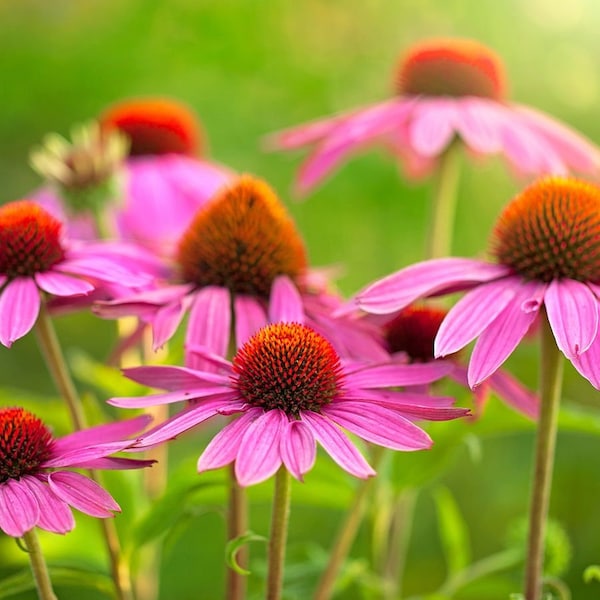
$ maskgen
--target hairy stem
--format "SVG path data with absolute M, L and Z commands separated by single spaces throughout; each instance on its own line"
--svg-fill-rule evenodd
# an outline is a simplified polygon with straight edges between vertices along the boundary
M 23 537 L 28 553 L 31 567 L 34 577 L 38 594 L 39 600 L 58 600 L 54 592 L 46 564 L 35 528 L 34 528 L 24 534 Z

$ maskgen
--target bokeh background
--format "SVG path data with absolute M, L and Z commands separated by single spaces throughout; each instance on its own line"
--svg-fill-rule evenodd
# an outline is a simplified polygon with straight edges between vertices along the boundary
M 390 157 L 373 149 L 347 163 L 302 204 L 292 199 L 292 180 L 302 154 L 270 154 L 261 150 L 261 137 L 278 129 L 389 97 L 398 54 L 414 41 L 433 36 L 472 37 L 494 48 L 505 59 L 512 99 L 549 112 L 600 143 L 600 7 L 595 0 L 400 0 L 79 0 L 5 0 L 0 3 L 0 203 L 23 197 L 41 182 L 28 166 L 28 152 L 49 130 L 67 134 L 72 124 L 90 119 L 112 101 L 131 96 L 167 95 L 188 103 L 201 118 L 211 157 L 241 172 L 251 172 L 270 181 L 287 204 L 305 235 L 313 265 L 342 266 L 340 289 L 348 295 L 371 280 L 422 258 L 430 181 L 406 182 Z M 461 424 L 460 442 L 446 444 L 440 427 L 440 444 L 423 458 L 410 455 L 392 465 L 400 487 L 421 487 L 416 502 L 404 581 L 405 596 L 428 598 L 449 574 L 448 549 L 439 526 L 440 489 L 449 491 L 466 526 L 457 545 L 474 561 L 504 549 L 527 510 L 534 428 L 494 400 L 480 423 Z M 566 372 L 563 424 L 559 439 L 551 512 L 571 541 L 572 553 L 563 576 L 576 600 L 600 599 L 600 582 L 583 583 L 584 568 L 600 561 L 600 452 L 600 396 L 569 367 Z M 163 536 L 162 599 L 222 598 L 223 520 L 219 510 L 219 476 L 200 481 L 193 466 L 204 442 L 198 436 L 173 443 L 170 488 L 175 499 L 163 506 L 163 523 L 177 522 L 172 534 Z M 288 598 L 308 598 L 354 484 L 322 457 L 304 485 L 295 485 L 290 538 Z M 525 182 L 515 180 L 498 157 L 476 165 L 465 161 L 460 186 L 454 253 L 466 256 L 485 255 L 489 231 L 501 207 Z M 26 403 L 64 434 L 68 425 L 36 347 L 33 336 L 0 351 L 0 404 Z M 115 382 L 91 361 L 102 361 L 109 351 L 114 328 L 87 315 L 63 317 L 57 325 L 77 370 L 82 391 L 104 399 Z M 64 567 L 105 569 L 94 523 L 79 515 L 77 530 L 65 537 L 42 536 L 50 562 L 59 570 Z M 368 568 L 378 507 L 374 503 L 344 572 L 339 598 L 379 598 Z M 480 584 L 468 585 L 451 597 L 459 599 L 500 600 L 519 590 L 520 567 L 516 565 Z M 537 348 L 533 342 L 518 349 L 507 365 L 533 388 L 537 381 Z M 113 477 L 124 510 L 118 526 L 127 531 L 142 513 L 127 476 Z M 0 598 L 4 598 L 2 579 L 17 573 L 27 562 L 12 540 L 0 535 Z M 269 484 L 252 489 L 253 530 L 265 536 L 268 530 Z M 255 543 L 250 586 L 252 597 L 261 597 L 264 545 Z M 60 598 L 106 598 L 101 577 L 95 590 L 62 583 Z M 173 506 L 180 489 L 184 516 Z M 35 597 L 26 590 L 15 599 Z

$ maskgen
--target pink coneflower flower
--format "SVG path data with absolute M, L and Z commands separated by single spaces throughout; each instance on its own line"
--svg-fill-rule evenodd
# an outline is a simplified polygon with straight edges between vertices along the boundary
M 182 401 L 190 402 L 188 408 L 145 434 L 135 446 L 141 449 L 169 440 L 214 416 L 241 414 L 215 436 L 200 457 L 197 468 L 200 472 L 221 467 L 235 461 L 235 474 L 240 485 L 251 485 L 269 478 L 283 464 L 297 480 L 311 469 L 315 461 L 317 440 L 343 469 L 362 479 L 376 474 L 340 427 L 367 441 L 393 449 L 409 451 L 428 448 L 432 442 L 428 435 L 412 422 L 416 419 L 445 420 L 466 415 L 468 410 L 451 407 L 452 399 L 384 390 L 388 387 L 428 383 L 446 374 L 450 368 L 443 363 L 423 365 L 345 366 L 329 342 L 314 330 L 298 322 L 277 322 L 260 329 L 238 351 L 231 362 L 213 357 L 221 367 L 217 373 L 178 367 L 142 367 L 125 370 L 126 376 L 138 382 L 169 391 L 165 394 L 136 398 L 114 398 L 108 403 L 130 408 Z M 302 318 L 302 314 L 288 308 L 281 312 L 289 318 Z
M 600 278 L 600 187 L 571 178 L 551 177 L 536 181 L 510 202 L 500 215 L 493 234 L 492 252 L 498 263 L 464 258 L 446 258 L 427 261 L 410 266 L 371 285 L 357 295 L 356 304 L 368 313 L 385 314 L 397 311 L 419 298 L 464 290 L 470 290 L 450 311 L 442 323 L 435 341 L 435 357 L 451 355 L 478 337 L 468 367 L 468 381 L 473 388 L 495 372 L 525 336 L 543 307 L 560 350 L 594 386 L 600 387 L 600 341 L 598 337 Z
M 571 129 L 537 110 L 510 102 L 507 98 L 504 70 L 501 60 L 493 51 L 474 41 L 461 39 L 441 39 L 424 42 L 410 49 L 400 62 L 395 78 L 396 98 L 357 110 L 290 129 L 271 136 L 270 145 L 277 149 L 290 149 L 307 146 L 315 149 L 300 169 L 297 184 L 298 192 L 307 193 L 348 156 L 370 144 L 382 144 L 402 161 L 409 175 L 418 176 L 431 172 L 446 149 L 457 138 L 475 155 L 502 153 L 515 170 L 524 174 L 567 174 L 571 169 L 585 173 L 595 172 L 600 164 L 600 153 L 594 145 Z
M 338 304 L 331 295 L 320 290 L 310 291 L 314 279 L 308 271 L 305 247 L 293 221 L 276 195 L 265 183 L 245 175 L 217 194 L 207 205 L 200 209 L 180 239 L 169 283 L 160 288 L 97 305 L 96 313 L 107 318 L 135 315 L 152 324 L 155 346 L 160 347 L 173 335 L 186 312 L 190 313 L 186 334 L 186 345 L 205 345 L 218 355 L 225 355 L 233 332 L 237 348 L 252 334 L 272 320 L 269 315 L 280 306 L 285 307 L 301 299 L 310 326 L 329 337 L 339 350 L 383 360 L 387 355 L 368 327 L 351 318 L 332 318 L 331 313 Z M 192 355 L 190 366 L 200 365 Z
M 107 212 L 105 223 L 108 233 L 167 254 L 198 208 L 232 177 L 233 173 L 228 169 L 203 157 L 205 142 L 197 119 L 190 109 L 176 101 L 160 98 L 121 101 L 105 110 L 99 117 L 99 124 L 89 127 L 85 136 L 79 135 L 72 145 L 63 140 L 62 149 L 57 155 L 56 136 L 49 138 L 49 150 L 34 155 L 33 162 L 37 169 L 54 183 L 54 188 L 44 188 L 38 192 L 39 199 L 56 210 L 65 207 L 74 236 L 86 239 L 98 235 L 89 214 L 98 212 L 98 203 L 103 203 Z
M 70 297 L 88 294 L 106 284 L 117 283 L 133 287 L 147 283 L 150 276 L 131 271 L 136 262 L 132 259 L 125 261 L 127 266 L 123 266 L 123 258 L 118 255 L 119 245 L 116 250 L 109 244 L 95 244 L 89 247 L 82 243 L 68 244 L 61 236 L 62 224 L 37 204 L 27 200 L 21 200 L 0 206 L 0 343 L 8 347 L 31 330 L 37 319 L 41 303 L 41 297 L 44 292 L 54 297 Z
M 462 363 L 460 353 L 451 355 L 444 359 L 434 357 L 434 341 L 440 327 L 448 312 L 446 309 L 422 304 L 413 304 L 386 318 L 381 325 L 388 348 L 394 361 L 404 360 L 408 363 L 430 363 L 445 360 L 453 367 L 447 376 L 461 385 L 467 386 L 467 368 Z M 482 413 L 492 391 L 508 405 L 530 418 L 537 418 L 539 411 L 539 399 L 535 394 L 523 386 L 519 381 L 503 370 L 497 370 L 473 391 L 476 412 L 476 416 Z
M 71 469 L 124 469 L 139 468 L 151 465 L 153 461 L 129 459 L 109 456 L 130 446 L 134 441 L 124 439 L 141 431 L 148 423 L 148 417 L 142 416 L 131 420 L 93 427 L 59 438 L 53 438 L 51 432 L 39 418 L 22 408 L 0 407 L 0 529 L 10 536 L 20 537 L 35 526 L 52 532 L 64 534 L 71 530 L 75 525 L 71 507 L 89 515 L 100 518 L 112 517 L 114 512 L 120 512 L 120 507 L 108 492 L 92 480 Z

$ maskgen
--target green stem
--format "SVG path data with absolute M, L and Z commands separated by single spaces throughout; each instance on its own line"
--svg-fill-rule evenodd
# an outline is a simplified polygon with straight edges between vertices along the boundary
M 355 538 L 366 508 L 366 502 L 375 478 L 371 478 L 359 481 L 353 501 L 339 530 L 332 548 L 327 566 L 320 579 L 313 600 L 327 600 L 331 597 L 336 579 L 340 569 L 350 550 Z M 374 446 L 371 460 L 372 466 L 376 469 L 384 453 L 384 448 Z
M 34 528 L 24 534 L 23 538 L 28 551 L 31 568 L 34 576 L 39 600 L 58 600 L 54 592 L 48 571 L 35 528 Z
M 278 471 L 275 478 L 275 485 L 268 555 L 268 567 L 266 600 L 280 600 L 283 586 L 284 563 L 289 519 L 291 491 L 291 481 L 290 474 L 283 465 Z
M 540 600 L 542 581 L 545 525 L 547 520 L 557 431 L 557 420 L 561 393 L 563 366 L 562 356 L 556 344 L 546 316 L 542 320 L 541 343 L 540 392 L 541 407 L 537 432 L 533 487 L 530 508 L 528 550 L 526 559 L 524 593 L 526 600 Z
M 431 201 L 429 230 L 427 236 L 426 258 L 430 259 L 450 256 L 456 206 L 456 194 L 459 178 L 460 156 L 461 145 L 456 141 L 451 143 L 440 157 L 435 185 Z
M 49 370 L 61 395 L 66 402 L 75 430 L 80 431 L 86 427 L 86 421 L 81 402 L 70 374 L 51 319 L 46 306 L 43 301 L 36 324 L 36 331 L 39 344 Z M 112 519 L 100 519 L 99 521 L 110 562 L 112 575 L 117 594 L 118 600 L 129 600 L 133 598 L 129 569 L 125 562 L 121 560 L 121 548 L 115 524 Z M 90 471 L 89 475 L 96 483 L 100 483 L 98 474 L 94 471 Z
M 227 527 L 229 540 L 238 538 L 247 532 L 248 526 L 248 512 L 246 494 L 244 489 L 237 482 L 233 462 L 229 469 L 229 499 L 228 520 Z M 242 600 L 246 597 L 247 580 L 246 576 L 231 568 L 227 570 L 227 600 Z M 247 546 L 242 546 L 238 551 L 236 555 L 238 565 L 244 569 L 247 568 L 249 560 L 249 552 Z

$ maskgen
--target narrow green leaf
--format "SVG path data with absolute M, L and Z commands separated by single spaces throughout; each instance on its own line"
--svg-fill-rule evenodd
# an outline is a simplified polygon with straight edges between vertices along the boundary
M 267 538 L 256 534 L 251 531 L 249 531 L 231 540 L 226 544 L 225 553 L 226 564 L 237 573 L 243 575 L 250 575 L 250 571 L 241 567 L 237 561 L 237 552 L 245 545 L 251 542 L 259 541 L 262 542 L 266 542 Z
M 471 563 L 471 555 L 468 528 L 451 493 L 446 487 L 438 486 L 433 493 L 437 511 L 440 535 L 448 569 L 448 575 L 451 576 L 465 569 Z

